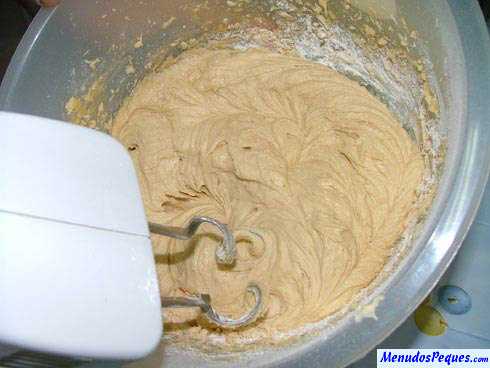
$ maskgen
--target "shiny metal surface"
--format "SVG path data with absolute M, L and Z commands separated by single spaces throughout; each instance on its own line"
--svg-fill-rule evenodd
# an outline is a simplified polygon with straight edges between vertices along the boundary
M 304 343 L 263 352 L 259 355 L 246 355 L 235 361 L 232 366 L 305 367 L 341 367 L 359 359 L 394 330 L 414 310 L 440 278 L 457 252 L 477 210 L 489 172 L 490 150 L 489 104 L 485 97 L 490 88 L 490 48 L 488 34 L 476 0 L 418 0 L 408 1 L 398 0 L 398 12 L 425 42 L 436 74 L 442 101 L 441 120 L 448 130 L 448 148 L 444 173 L 432 209 L 414 246 L 396 272 L 391 275 L 378 288 L 377 294 L 382 296 L 376 309 L 377 319 L 363 319 L 358 323 L 353 312 Z M 91 50 L 90 55 L 104 57 L 106 49 L 115 42 L 121 42 L 120 34 L 124 31 L 126 36 L 135 37 L 148 31 L 144 22 L 101 24 L 93 21 L 95 14 L 111 13 L 111 7 L 117 8 L 117 14 L 130 13 L 137 2 L 112 1 L 93 3 L 88 7 L 80 2 L 66 0 L 62 6 L 53 11 L 44 10 L 36 17 L 14 57 L 0 90 L 0 108 L 55 118 L 63 118 L 65 101 L 80 87 L 79 80 L 92 77 L 89 70 L 77 72 L 85 50 Z M 229 366 L 229 362 L 206 360 L 197 355 L 168 352 L 163 346 L 142 367 Z M 157 21 L 174 16 L 180 21 L 178 11 L 172 2 L 145 1 L 139 10 Z M 154 41 L 164 44 L 173 38 L 170 33 Z M 188 32 L 192 32 L 193 26 L 189 23 Z
M 190 294 L 185 297 L 172 297 L 162 296 L 161 299 L 162 308 L 176 308 L 199 307 L 206 317 L 211 323 L 224 328 L 238 328 L 249 324 L 256 320 L 259 316 L 262 308 L 262 293 L 260 288 L 255 284 L 251 284 L 247 286 L 247 291 L 253 294 L 255 302 L 251 309 L 242 316 L 236 319 L 227 317 L 219 314 L 211 305 L 211 297 L 207 294 Z M 232 233 L 226 225 L 213 218 L 205 216 L 197 216 L 192 218 L 188 224 L 184 227 L 180 227 L 168 226 L 155 223 L 149 222 L 149 228 L 152 233 L 170 237 L 181 240 L 187 240 L 193 237 L 201 224 L 206 223 L 210 224 L 216 227 L 223 234 L 223 241 L 217 248 L 215 253 L 216 261 L 221 264 L 226 265 L 230 265 L 234 263 L 236 258 L 236 247 L 235 240 Z
M 157 234 L 182 240 L 186 240 L 193 237 L 201 224 L 206 223 L 213 225 L 223 234 L 223 241 L 217 248 L 215 253 L 216 261 L 221 264 L 228 265 L 232 264 L 235 260 L 236 254 L 236 245 L 233 235 L 226 225 L 216 220 L 216 219 L 204 216 L 197 216 L 192 218 L 190 222 L 184 227 L 179 227 L 167 226 L 150 222 L 149 225 L 150 232 Z
M 261 289 L 254 283 L 248 285 L 247 290 L 250 293 L 254 296 L 255 303 L 251 309 L 244 315 L 238 318 L 231 318 L 221 315 L 212 308 L 211 303 L 211 298 L 208 294 L 190 295 L 186 297 L 162 297 L 161 300 L 162 308 L 176 308 L 199 307 L 209 321 L 213 324 L 223 328 L 227 328 L 231 329 L 245 326 L 255 321 L 260 315 L 262 307 L 262 294 Z

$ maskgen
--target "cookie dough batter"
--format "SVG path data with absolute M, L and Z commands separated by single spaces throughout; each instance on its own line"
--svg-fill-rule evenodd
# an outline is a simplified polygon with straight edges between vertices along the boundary
M 212 216 L 228 224 L 237 238 L 238 259 L 234 267 L 228 268 L 216 265 L 214 251 L 220 239 L 211 227 L 203 227 L 200 236 L 190 243 L 154 236 L 153 240 L 162 294 L 181 296 L 184 290 L 209 293 L 217 310 L 224 314 L 241 316 L 251 302 L 245 294 L 246 285 L 253 280 L 261 286 L 266 297 L 266 313 L 254 326 L 224 334 L 229 342 L 242 338 L 267 339 L 318 321 L 344 306 L 377 276 L 408 222 L 419 214 L 414 204 L 425 166 L 420 151 L 385 106 L 359 84 L 324 66 L 300 58 L 258 49 L 244 51 L 198 49 L 185 52 L 172 64 L 142 80 L 120 110 L 114 122 L 112 134 L 128 147 L 136 165 L 149 221 L 182 226 L 194 215 Z M 167 331 L 172 330 L 182 338 L 205 338 L 211 330 L 196 323 L 200 311 L 184 310 L 166 310 Z

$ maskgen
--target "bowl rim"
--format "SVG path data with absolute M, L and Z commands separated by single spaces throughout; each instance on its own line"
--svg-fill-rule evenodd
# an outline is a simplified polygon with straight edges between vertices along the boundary
M 390 334 L 407 318 L 430 292 L 444 273 L 457 253 L 476 215 L 485 187 L 490 169 L 490 130 L 486 125 L 486 119 L 490 114 L 490 106 L 486 98 L 490 90 L 490 40 L 484 20 L 476 0 L 449 0 L 437 2 L 437 6 L 444 10 L 453 26 L 457 31 L 454 48 L 461 53 L 464 60 L 454 60 L 456 69 L 461 72 L 459 84 L 465 88 L 461 91 L 461 111 L 456 120 L 460 123 L 466 121 L 466 128 L 456 143 L 456 151 L 461 154 L 453 160 L 448 174 L 440 181 L 448 190 L 435 196 L 434 209 L 428 219 L 428 224 L 416 241 L 425 245 L 394 275 L 384 282 L 389 286 L 382 291 L 383 298 L 376 307 L 376 314 L 384 318 L 376 320 L 365 318 L 358 322 L 352 313 L 346 316 L 339 327 L 342 333 L 332 334 L 337 328 L 320 333 L 305 344 L 290 347 L 262 355 L 261 362 L 264 366 L 293 366 L 324 367 L 327 361 L 329 366 L 345 366 L 361 358 Z M 0 109 L 12 111 L 10 104 L 18 81 L 31 51 L 57 9 L 41 9 L 27 30 L 10 63 L 0 88 Z

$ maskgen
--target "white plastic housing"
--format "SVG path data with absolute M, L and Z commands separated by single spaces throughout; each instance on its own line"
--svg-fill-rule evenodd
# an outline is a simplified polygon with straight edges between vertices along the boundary
M 134 167 L 124 147 L 110 136 L 87 128 L 43 118 L 11 113 L 0 112 L 0 344 L 11 345 L 22 348 L 72 356 L 108 359 L 138 359 L 150 353 L 159 342 L 162 332 L 161 307 L 156 273 L 147 224 Z

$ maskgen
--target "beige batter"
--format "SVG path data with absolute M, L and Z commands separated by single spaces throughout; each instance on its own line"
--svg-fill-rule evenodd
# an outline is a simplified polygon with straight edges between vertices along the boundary
M 127 100 L 115 119 L 112 133 L 128 147 L 136 165 L 149 221 L 183 226 L 193 215 L 212 216 L 230 225 L 238 242 L 238 260 L 233 268 L 217 266 L 214 253 L 220 239 L 210 227 L 203 226 L 201 236 L 191 243 L 153 236 L 161 291 L 165 295 L 182 295 L 183 289 L 210 294 L 216 309 L 223 314 L 240 316 L 251 302 L 245 293 L 246 285 L 253 280 L 261 286 L 266 297 L 265 315 L 253 326 L 225 335 L 230 343 L 240 338 L 266 339 L 321 320 L 344 306 L 379 273 L 408 222 L 419 214 L 414 205 L 425 165 L 420 151 L 385 106 L 357 83 L 326 67 L 300 58 L 257 49 L 247 51 L 198 49 L 186 52 L 171 65 L 146 77 Z M 195 322 L 200 311 L 184 310 L 166 310 L 167 330 L 173 330 L 181 338 L 205 339 L 210 330 Z

